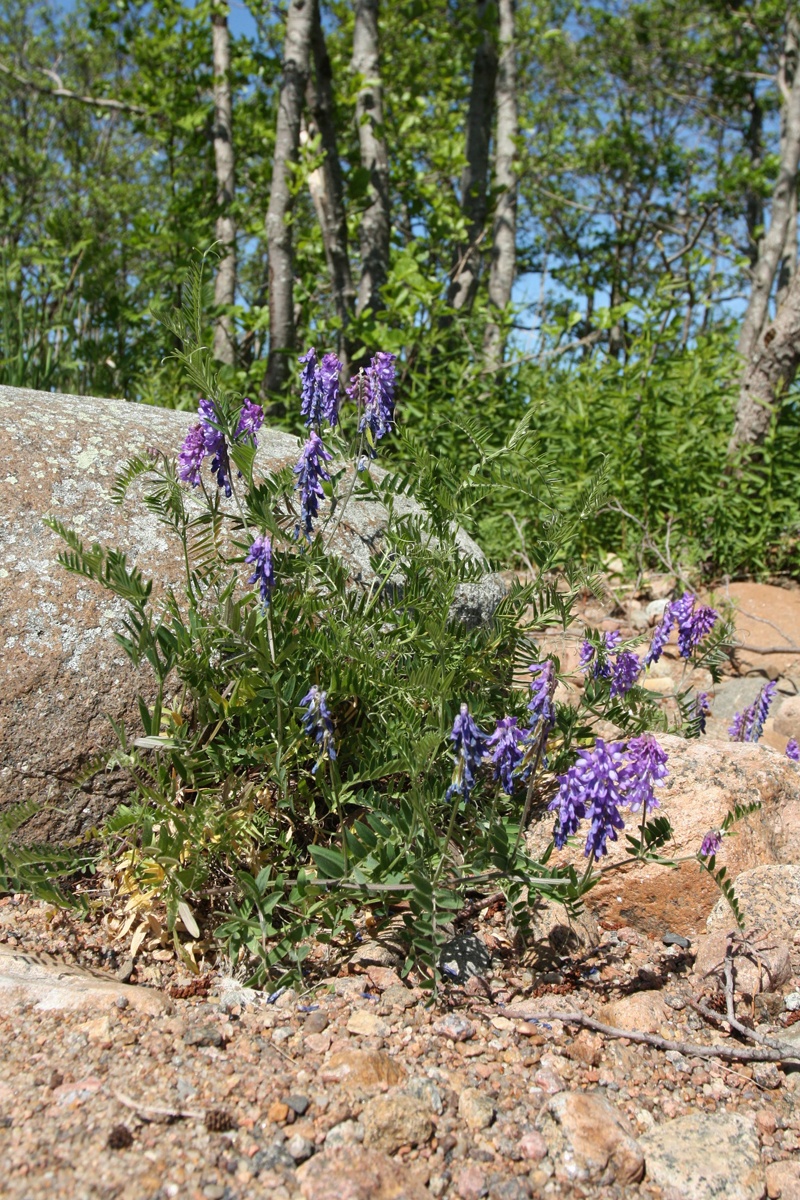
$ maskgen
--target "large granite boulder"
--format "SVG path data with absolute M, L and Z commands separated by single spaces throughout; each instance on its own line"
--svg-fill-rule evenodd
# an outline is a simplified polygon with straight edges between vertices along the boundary
M 46 804 L 25 829 L 28 836 L 57 840 L 75 835 L 101 819 L 128 790 L 119 772 L 98 775 L 76 790 L 74 782 L 91 761 L 115 744 L 109 716 L 138 731 L 136 696 L 153 690 L 148 672 L 135 673 L 114 637 L 125 608 L 89 581 L 66 572 L 55 560 L 63 544 L 42 522 L 43 515 L 56 516 L 85 539 L 120 548 L 162 587 L 182 581 L 182 561 L 176 540 L 136 501 L 141 489 L 121 508 L 111 503 L 110 492 L 117 470 L 129 457 L 150 447 L 175 454 L 194 416 L 116 400 L 61 395 L 0 387 L 0 419 L 6 432 L 6 472 L 0 480 L 0 622 L 3 652 L 0 664 L 0 807 L 33 798 Z M 368 581 L 371 561 L 386 525 L 386 513 L 378 503 L 352 500 L 334 536 L 332 549 L 350 565 L 354 580 Z M 498 578 L 489 575 L 475 585 L 462 586 L 457 602 L 458 615 L 470 624 L 488 618 L 504 592 Z M 293 435 L 265 428 L 260 432 L 257 463 L 274 470 L 296 463 L 300 443 Z M 458 540 L 464 555 L 483 560 L 478 546 L 462 531 Z M 399 497 L 398 511 L 420 510 L 413 500 Z

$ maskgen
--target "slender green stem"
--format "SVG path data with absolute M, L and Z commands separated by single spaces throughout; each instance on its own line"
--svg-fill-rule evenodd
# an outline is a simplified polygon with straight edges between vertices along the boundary
M 349 871 L 348 852 L 345 833 L 345 826 L 343 808 L 341 802 L 341 781 L 335 760 L 328 759 L 331 785 L 338 816 L 344 872 L 346 876 Z
M 276 686 L 276 707 L 278 743 L 279 750 L 282 751 L 283 747 L 283 704 L 279 686 Z M 276 667 L 276 658 L 273 633 L 272 612 L 271 605 L 268 605 L 266 613 L 268 640 L 271 662 L 274 670 Z

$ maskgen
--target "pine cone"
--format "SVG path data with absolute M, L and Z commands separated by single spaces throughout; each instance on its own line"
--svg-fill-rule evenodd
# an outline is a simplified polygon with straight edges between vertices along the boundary
M 107 1144 L 109 1149 L 114 1150 L 121 1150 L 130 1148 L 133 1143 L 133 1136 L 129 1128 L 123 1124 L 119 1124 L 110 1131 Z
M 225 1132 L 235 1128 L 235 1122 L 233 1116 L 228 1110 L 222 1109 L 211 1109 L 206 1112 L 205 1121 L 206 1129 L 210 1132 Z

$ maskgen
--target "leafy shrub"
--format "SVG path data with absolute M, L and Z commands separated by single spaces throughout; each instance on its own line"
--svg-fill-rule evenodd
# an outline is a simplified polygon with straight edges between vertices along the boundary
M 689 593 L 671 603 L 643 661 L 618 635 L 592 636 L 581 649 L 587 680 L 580 706 L 555 702 L 560 660 L 539 656 L 536 638 L 549 628 L 570 629 L 577 592 L 594 581 L 564 559 L 562 550 L 601 493 L 591 484 L 578 512 L 558 513 L 556 475 L 531 448 L 530 418 L 516 425 L 502 450 L 491 450 L 480 427 L 464 427 L 477 456 L 462 480 L 449 473 L 405 432 L 404 447 L 415 445 L 420 470 L 416 479 L 377 470 L 372 461 L 394 424 L 394 361 L 381 353 L 352 382 L 340 410 L 338 362 L 309 353 L 302 360 L 302 410 L 309 433 L 295 471 L 257 472 L 256 445 L 262 410 L 221 388 L 201 340 L 198 275 L 183 312 L 168 319 L 187 378 L 206 397 L 176 461 L 154 453 L 131 460 L 114 485 L 119 503 L 137 479 L 145 482 L 144 503 L 182 543 L 187 570 L 183 590 L 154 603 L 151 582 L 118 551 L 84 543 L 55 519 L 49 523 L 67 542 L 60 562 L 126 600 L 127 616 L 120 642 L 134 664 L 149 663 L 159 686 L 154 704 L 139 703 L 144 734 L 130 741 L 124 729 L 112 762 L 130 773 L 134 793 L 102 830 L 105 862 L 114 864 L 134 916 L 146 899 L 162 902 L 177 951 L 191 964 L 191 945 L 216 896 L 227 898 L 215 935 L 257 981 L 301 966 L 313 940 L 346 942 L 365 908 L 377 925 L 401 914 L 408 968 L 416 962 L 435 984 L 438 948 L 468 891 L 501 887 L 524 936 L 534 894 L 556 898 L 575 910 L 598 876 L 594 866 L 624 826 L 620 808 L 636 813 L 628 840 L 633 856 L 659 860 L 672 833 L 665 817 L 650 818 L 667 759 L 649 730 L 668 728 L 668 718 L 639 680 L 676 628 L 681 655 L 716 672 L 727 627 Z M 537 497 L 548 518 L 535 547 L 536 576 L 526 585 L 513 584 L 488 620 L 472 626 L 459 618 L 458 596 L 485 576 L 486 563 L 459 550 L 457 519 L 488 496 Z M 372 579 L 357 587 L 329 545 L 351 496 L 379 499 L 387 514 L 386 536 L 372 556 Z M 583 848 L 587 865 L 553 867 L 530 858 L 523 835 L 531 813 L 555 810 L 555 842 Z M 687 689 L 679 693 L 677 728 L 698 737 L 704 724 L 705 701 Z M 622 739 L 608 743 L 595 733 L 610 722 Z M 412 485 L 426 508 L 407 504 Z

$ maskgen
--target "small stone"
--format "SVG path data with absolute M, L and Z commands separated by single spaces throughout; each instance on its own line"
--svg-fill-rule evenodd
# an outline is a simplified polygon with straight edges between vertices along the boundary
M 281 1101 L 273 1101 L 267 1110 L 266 1116 L 269 1121 L 276 1124 L 283 1124 L 287 1120 L 290 1111 L 289 1106 Z
M 540 1162 L 547 1156 L 548 1152 L 547 1144 L 542 1134 L 537 1131 L 532 1131 L 523 1135 L 519 1143 L 520 1152 L 524 1158 L 534 1162 Z
M 440 1090 L 432 1080 L 417 1077 L 409 1081 L 404 1090 L 408 1094 L 424 1102 L 428 1110 L 438 1115 L 442 1114 L 444 1110 L 443 1100 Z
M 460 1200 L 479 1200 L 488 1194 L 488 1186 L 484 1172 L 476 1164 L 466 1164 L 460 1171 L 455 1181 L 456 1193 Z
M 406 1073 L 402 1065 L 383 1051 L 355 1050 L 344 1050 L 333 1054 L 322 1070 L 321 1079 L 325 1082 L 339 1082 L 351 1088 L 365 1089 L 385 1085 L 390 1087 L 405 1081 Z
M 627 1184 L 638 1182 L 644 1176 L 645 1158 L 624 1117 L 604 1096 L 593 1092 L 562 1092 L 550 1101 L 550 1111 L 560 1125 L 568 1146 L 563 1155 L 563 1162 L 569 1176 L 576 1180 L 586 1180 L 607 1185 L 612 1183 Z
M 299 1116 L 303 1116 L 309 1107 L 310 1101 L 308 1097 L 297 1093 L 293 1093 L 283 1098 L 283 1102 Z
M 697 1200 L 762 1200 L 764 1188 L 759 1146 L 752 1120 L 742 1115 L 730 1113 L 712 1115 L 694 1112 L 690 1115 L 667 1121 L 641 1137 L 640 1143 L 646 1158 L 648 1179 L 668 1194 L 674 1193 Z
M 315 1155 L 297 1170 L 297 1180 L 303 1200 L 430 1200 L 430 1193 L 413 1170 L 375 1150 L 349 1146 L 331 1151 L 326 1144 L 325 1152 Z
M 611 1002 L 601 1007 L 598 1014 L 599 1020 L 609 1025 L 627 1030 L 651 1033 L 657 1032 L 667 1018 L 666 1008 L 663 997 L 658 991 L 649 990 L 634 993 Z
M 323 1054 L 327 1052 L 331 1045 L 332 1041 L 332 1036 L 329 1030 L 322 1033 L 310 1034 L 304 1038 L 304 1047 L 314 1053 Z
M 329 1021 L 325 1012 L 321 1010 L 317 1010 L 307 1014 L 303 1023 L 303 1030 L 304 1034 L 320 1034 L 327 1028 Z
M 365 941 L 355 952 L 349 961 L 355 966 L 366 967 L 376 966 L 393 968 L 399 961 L 399 955 L 396 950 L 378 941 Z
M 489 1180 L 488 1196 L 490 1200 L 529 1200 L 531 1193 L 530 1183 L 523 1178 L 512 1178 L 494 1177 Z
M 483 941 L 474 934 L 460 934 L 443 945 L 438 960 L 439 969 L 448 981 L 464 984 L 471 976 L 486 977 L 491 969 L 491 957 Z
M 224 1039 L 220 1030 L 210 1026 L 196 1026 L 187 1030 L 183 1038 L 184 1043 L 188 1046 L 201 1047 L 215 1047 L 220 1048 L 224 1046 Z
M 333 1149 L 337 1147 L 353 1145 L 363 1142 L 365 1132 L 362 1122 L 351 1119 L 345 1119 L 334 1126 L 326 1133 L 325 1144 L 327 1149 Z
M 555 1095 L 564 1090 L 565 1084 L 563 1080 L 559 1074 L 551 1068 L 543 1067 L 534 1072 L 532 1083 L 547 1095 Z
M 785 998 L 784 1005 L 787 1010 L 792 1012 L 800 1010 L 800 992 L 791 992 Z
M 760 1133 L 770 1135 L 774 1134 L 777 1128 L 777 1121 L 776 1114 L 768 1109 L 757 1111 L 755 1119 L 756 1125 Z
M 309 1139 L 299 1134 L 295 1134 L 285 1142 L 285 1147 L 286 1151 L 296 1163 L 303 1163 L 313 1155 L 315 1148 L 314 1143 Z
M 129 983 L 135 968 L 134 958 L 128 958 L 123 963 L 115 974 L 115 978 L 120 982 L 125 984 Z
M 372 985 L 382 992 L 391 987 L 403 987 L 402 983 L 396 971 L 390 967 L 372 965 L 367 967 L 367 975 Z
M 403 1009 L 407 1009 L 416 1005 L 416 998 L 411 990 L 403 985 L 392 985 L 383 992 L 381 999 L 381 1009 L 388 1010 L 393 1007 L 398 1007 Z
M 458 1110 L 459 1116 L 472 1131 L 478 1131 L 489 1127 L 494 1119 L 495 1109 L 491 1100 L 478 1089 L 474 1088 L 466 1088 L 461 1091 L 459 1098 Z
M 269 1144 L 254 1155 L 250 1162 L 251 1169 L 256 1176 L 264 1172 L 292 1170 L 296 1166 L 295 1161 L 287 1151 L 284 1144 L 278 1140 Z
M 352 1013 L 346 1027 L 349 1033 L 362 1036 L 384 1038 L 388 1036 L 391 1030 L 390 1025 L 375 1012 L 368 1009 L 361 1009 Z
M 666 946 L 676 946 L 682 949 L 688 950 L 691 946 L 690 940 L 678 934 L 667 932 L 662 936 L 662 943 Z
M 299 999 L 299 995 L 295 989 L 291 988 L 284 988 L 280 993 L 274 1003 L 274 1007 L 279 1010 L 285 1011 L 290 1010 L 295 1008 Z
M 454 1042 L 460 1042 L 468 1040 L 474 1037 L 475 1029 L 471 1022 L 455 1013 L 449 1013 L 442 1018 L 434 1022 L 432 1028 L 434 1033 L 447 1038 Z
M 115 1005 L 119 1010 L 123 1011 L 129 1007 L 129 1001 L 127 997 L 123 995 L 124 996 L 118 996 L 115 1001 Z
M 766 1180 L 767 1194 L 770 1200 L 800 1200 L 800 1162 L 789 1160 L 769 1164 L 766 1169 Z
M 428 1107 L 424 1102 L 409 1094 L 399 1093 L 393 1096 L 379 1096 L 369 1101 L 362 1111 L 361 1120 L 364 1130 L 364 1145 L 393 1155 L 401 1146 L 423 1144 L 429 1140 L 434 1130 Z

